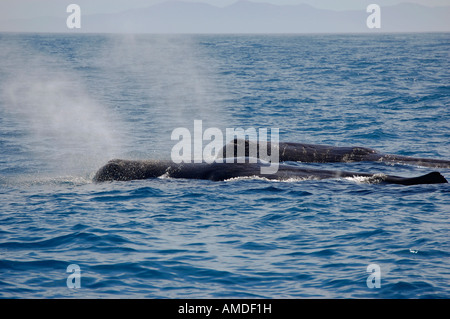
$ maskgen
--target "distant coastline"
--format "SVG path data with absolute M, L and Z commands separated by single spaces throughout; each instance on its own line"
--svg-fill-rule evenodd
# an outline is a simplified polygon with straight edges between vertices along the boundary
M 35 18 L 19 19 L 6 19 L 0 20 L 0 32 L 18 32 L 75 33 L 167 33 L 174 34 L 185 33 L 192 34 L 205 33 L 209 34 L 234 33 L 362 33 L 387 32 L 450 32 L 450 6 L 432 7 L 409 3 L 405 3 L 389 6 L 381 6 L 382 27 L 378 29 L 371 29 L 366 26 L 366 20 L 369 15 L 365 10 L 356 10 L 338 11 L 322 9 L 318 9 L 306 4 L 290 5 L 278 5 L 245 1 L 240 1 L 225 7 L 218 7 L 210 4 L 178 1 L 169 1 L 141 8 L 128 10 L 119 13 L 99 14 L 81 14 L 81 29 L 69 29 L 66 25 L 66 20 L 69 14 L 64 10 L 57 16 L 44 16 Z

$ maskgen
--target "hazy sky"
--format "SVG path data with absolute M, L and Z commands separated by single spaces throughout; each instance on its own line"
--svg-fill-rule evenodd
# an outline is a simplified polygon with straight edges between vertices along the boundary
M 57 16 L 66 15 L 65 10 L 68 5 L 72 3 L 80 5 L 83 14 L 120 12 L 129 9 L 144 7 L 164 1 L 165 0 L 0 0 L 0 19 L 7 19 L 26 18 L 46 16 Z M 369 3 L 375 3 L 381 6 L 392 5 L 404 2 L 416 3 L 429 6 L 437 6 L 450 5 L 450 0 L 250 0 L 254 2 L 263 2 L 277 4 L 295 4 L 306 3 L 318 8 L 336 10 L 363 10 Z M 187 2 L 200 2 L 207 3 L 218 6 L 223 6 L 230 5 L 238 0 L 183 0 Z

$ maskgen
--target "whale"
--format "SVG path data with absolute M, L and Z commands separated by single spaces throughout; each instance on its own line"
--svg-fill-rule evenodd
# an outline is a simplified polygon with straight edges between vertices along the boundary
M 340 147 L 325 145 L 308 144 L 289 142 L 272 143 L 268 141 L 265 146 L 265 150 L 273 150 L 278 152 L 278 161 L 283 162 L 290 161 L 310 163 L 326 163 L 347 162 L 345 163 L 367 161 L 411 165 L 434 168 L 450 168 L 450 161 L 437 159 L 423 158 L 405 156 L 383 153 L 371 148 L 355 146 L 356 147 Z M 241 156 L 250 156 L 258 158 L 264 158 L 260 152 L 260 143 L 246 139 L 240 139 L 236 138 L 226 144 L 218 154 L 218 158 L 234 157 L 237 153 Z
M 432 172 L 428 174 L 416 177 L 403 177 L 380 174 L 372 174 L 355 172 L 327 170 L 306 168 L 295 165 L 280 163 L 277 172 L 270 174 L 261 174 L 261 165 L 267 165 L 267 163 L 260 161 L 253 163 L 248 162 L 242 163 L 235 162 L 231 163 L 222 162 L 182 163 L 175 163 L 169 160 L 131 160 L 115 159 L 110 161 L 98 170 L 93 178 L 94 182 L 128 181 L 164 177 L 170 178 L 193 179 L 216 181 L 223 181 L 243 177 L 259 177 L 271 180 L 285 181 L 292 180 L 343 178 L 350 178 L 361 177 L 366 179 L 370 183 L 382 183 L 408 185 L 447 183 L 447 180 L 438 172 Z

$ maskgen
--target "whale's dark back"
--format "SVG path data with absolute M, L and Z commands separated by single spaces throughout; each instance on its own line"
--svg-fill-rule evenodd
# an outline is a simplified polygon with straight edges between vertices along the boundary
M 386 175 L 378 175 L 354 172 L 312 169 L 307 169 L 302 167 L 286 164 L 279 164 L 278 169 L 275 173 L 265 174 L 261 173 L 261 168 L 266 164 L 261 162 L 253 163 L 198 163 L 185 163 L 177 164 L 170 161 L 147 161 L 125 160 L 112 160 L 100 169 L 94 177 L 94 182 L 117 181 L 126 181 L 159 177 L 164 175 L 171 178 L 198 179 L 217 181 L 221 181 L 233 178 L 242 177 L 261 177 L 273 180 L 306 179 L 316 179 L 335 178 L 356 177 L 356 176 L 373 178 L 373 182 L 384 182 L 405 185 L 447 183 L 446 179 L 438 172 L 433 172 L 423 176 L 408 178 Z
M 306 144 L 302 143 L 281 142 L 274 145 L 267 141 L 267 155 L 272 157 L 271 150 L 278 152 L 278 161 L 281 162 L 291 161 L 317 163 L 349 162 L 370 161 L 375 161 L 406 164 L 436 168 L 450 168 L 450 161 L 437 159 L 421 158 L 388 154 L 384 154 L 374 149 L 363 147 L 341 147 L 325 145 Z M 222 157 L 233 157 L 237 155 L 258 157 L 256 158 L 262 158 L 260 152 L 260 146 L 257 142 L 241 139 L 235 139 L 222 148 Z
M 272 149 L 278 153 L 278 161 L 281 162 L 289 161 L 310 162 L 324 163 L 329 162 L 346 162 L 361 161 L 367 159 L 376 160 L 383 156 L 373 149 L 361 147 L 338 147 L 323 145 L 284 142 L 275 144 L 267 142 L 267 154 L 270 158 Z M 242 139 L 235 139 L 222 148 L 222 157 L 232 157 L 240 155 L 247 157 L 255 157 L 260 158 L 265 155 L 260 153 L 260 146 L 258 142 Z

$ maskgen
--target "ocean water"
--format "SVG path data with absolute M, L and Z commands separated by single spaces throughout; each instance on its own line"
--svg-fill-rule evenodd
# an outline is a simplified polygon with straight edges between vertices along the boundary
M 219 182 L 162 178 L 128 182 L 92 183 L 96 170 L 112 158 L 168 159 L 175 143 L 170 134 L 178 126 L 193 130 L 194 120 L 202 120 L 203 128 L 279 128 L 280 141 L 371 147 L 386 153 L 450 160 L 450 34 L 282 35 L 170 35 L 2 34 L 0 43 L 0 298 L 450 298 L 450 188 L 448 184 L 407 186 L 376 184 L 346 179 L 279 182 L 248 178 Z M 291 163 L 308 167 L 413 176 L 428 173 L 433 169 L 406 165 L 363 162 L 322 164 Z M 373 264 L 379 265 L 378 278 L 366 269 Z M 79 266 L 79 277 L 66 269 L 74 264 Z M 450 179 L 450 169 L 438 170 Z M 369 288 L 369 283 L 379 283 L 378 287 Z

